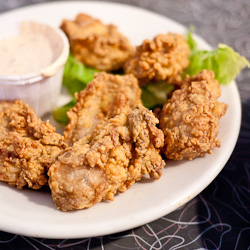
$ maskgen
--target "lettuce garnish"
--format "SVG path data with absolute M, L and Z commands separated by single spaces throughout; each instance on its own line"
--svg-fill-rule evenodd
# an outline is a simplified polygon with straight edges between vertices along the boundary
M 186 38 L 186 42 L 187 42 L 191 51 L 192 52 L 196 50 L 197 48 L 197 44 L 192 35 L 193 30 L 194 32 L 194 28 L 193 26 L 189 28 L 191 29 L 186 33 L 186 37 L 184 38 Z
M 191 32 L 188 32 L 186 36 L 186 40 L 190 47 L 191 52 L 190 59 L 190 63 L 188 67 L 184 72 L 184 76 L 188 74 L 188 75 L 192 76 L 198 74 L 201 70 L 205 69 L 214 71 L 215 77 L 219 82 L 221 84 L 228 84 L 237 77 L 243 68 L 250 66 L 249 62 L 246 58 L 235 51 L 230 47 L 225 44 L 219 44 L 217 49 L 211 51 L 201 50 L 197 50 L 197 46 L 192 36 Z
M 164 81 L 159 81 L 161 82 L 150 83 L 147 85 L 141 88 L 142 90 L 141 99 L 143 103 L 144 106 L 149 109 L 152 109 L 156 107 L 160 107 L 164 105 L 167 101 L 168 100 L 168 96 L 174 89 L 174 85 L 169 84 Z
M 58 122 L 58 123 L 67 124 L 68 124 L 69 120 L 68 115 L 67 117 L 67 112 L 72 108 L 74 107 L 76 103 L 76 99 L 75 98 L 73 99 L 68 103 L 61 107 L 57 108 L 54 110 L 53 111 L 53 116 L 54 120 Z
M 70 54 L 64 68 L 63 79 L 63 86 L 65 86 L 70 94 L 70 95 L 74 96 L 75 91 L 76 92 L 80 92 L 83 88 L 84 89 L 88 83 L 89 82 L 93 80 L 94 73 L 99 72 L 98 70 L 88 67 L 81 63 L 75 58 Z

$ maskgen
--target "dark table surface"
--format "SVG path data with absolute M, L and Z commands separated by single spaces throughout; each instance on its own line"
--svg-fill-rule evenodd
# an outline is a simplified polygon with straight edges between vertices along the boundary
M 181 208 L 157 220 L 135 229 L 113 235 L 70 240 L 44 239 L 16 235 L 0 231 L 0 249 L 129 249 L 223 249 L 228 250 L 232 249 L 245 250 L 250 249 L 250 69 L 245 69 L 236 79 L 240 91 L 242 106 L 242 123 L 239 138 L 232 155 L 221 172 L 213 182 L 200 194 Z M 202 37 L 215 48 L 219 42 L 228 44 L 250 60 L 250 0 L 147 0 L 121 0 L 116 2 L 121 2 L 152 10 L 179 22 L 188 27 L 192 24 L 196 27 L 196 33 Z M 0 12 L 32 4 L 50 1 L 38 0 L 0 0 Z M 178 224 L 172 221 L 183 222 Z M 189 223 L 191 221 L 196 223 Z

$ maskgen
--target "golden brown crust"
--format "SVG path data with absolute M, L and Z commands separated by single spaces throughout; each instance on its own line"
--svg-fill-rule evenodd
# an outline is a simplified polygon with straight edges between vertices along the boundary
M 189 56 L 190 52 L 189 47 L 185 40 L 182 36 L 178 34 L 169 33 L 167 34 L 162 34 L 158 35 L 152 40 L 144 40 L 141 46 L 136 47 L 136 52 L 125 64 L 124 69 L 126 73 L 130 73 L 134 75 L 139 81 L 140 85 L 144 85 L 151 81 L 156 81 L 167 80 L 168 82 L 172 82 L 180 79 L 184 69 L 188 66 L 189 62 Z
M 0 180 L 7 182 L 11 185 L 20 189 L 24 186 L 28 185 L 30 188 L 37 189 L 46 184 L 47 182 L 47 171 L 50 165 L 57 157 L 66 146 L 66 144 L 63 137 L 55 132 L 55 128 L 48 122 L 44 122 L 39 118 L 36 115 L 32 109 L 21 101 L 8 102 L 4 101 L 0 102 L 0 172 Z
M 163 131 L 165 136 L 165 145 L 164 152 L 167 158 L 176 160 L 187 159 L 192 159 L 199 156 L 202 156 L 207 153 L 211 153 L 214 148 L 220 146 L 220 141 L 217 137 L 219 130 L 219 120 L 225 113 L 227 108 L 226 104 L 218 102 L 217 99 L 220 95 L 220 89 L 218 81 L 214 79 L 214 73 L 203 70 L 197 76 L 191 77 L 186 77 L 181 83 L 181 89 L 175 90 L 170 100 L 164 106 L 162 110 L 160 122 L 160 127 Z
M 161 157 L 159 148 L 163 146 L 164 142 L 164 136 L 162 131 L 155 126 L 159 119 L 154 117 L 153 113 L 142 106 L 133 109 L 129 109 L 99 125 L 94 129 L 92 137 L 87 144 L 84 138 L 75 143 L 71 148 L 67 149 L 49 169 L 49 183 L 52 193 L 53 199 L 59 209 L 65 211 L 90 207 L 104 199 L 109 200 L 113 200 L 117 191 L 122 192 L 126 191 L 134 182 L 140 180 L 143 174 L 150 175 L 151 178 L 156 179 L 160 178 L 165 164 Z
M 124 76 L 108 74 L 104 72 L 94 75 L 94 80 L 88 84 L 86 88 L 76 95 L 77 100 L 77 104 L 67 113 L 70 120 L 69 124 L 65 127 L 64 135 L 67 142 L 71 144 L 83 137 L 91 134 L 96 125 L 105 119 L 108 119 L 121 112 L 126 107 L 132 108 L 141 103 L 140 97 L 141 93 L 137 79 L 132 75 L 122 75 Z
M 74 56 L 81 62 L 87 65 L 103 71 L 113 71 L 122 68 L 125 62 L 132 54 L 134 50 L 130 44 L 127 38 L 118 32 L 117 28 L 113 25 L 105 25 L 99 20 L 91 17 L 85 14 L 78 14 L 74 21 L 64 20 L 61 25 L 61 29 L 65 32 L 69 39 L 71 50 Z
M 176 82 L 175 82 L 177 86 L 181 87 L 184 84 L 190 84 L 190 82 L 194 82 L 195 81 L 200 82 L 204 81 L 207 83 L 209 90 L 214 98 L 217 99 L 221 96 L 221 90 L 220 86 L 218 82 L 214 77 L 215 77 L 215 75 L 213 71 L 202 70 L 200 73 L 191 77 L 187 75 L 182 81 Z

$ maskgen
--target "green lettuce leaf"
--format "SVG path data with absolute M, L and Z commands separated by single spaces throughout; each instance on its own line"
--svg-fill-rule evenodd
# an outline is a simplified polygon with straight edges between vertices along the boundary
M 162 106 L 166 103 L 168 99 L 168 95 L 174 90 L 174 86 L 163 81 L 159 81 L 161 82 L 151 83 L 141 88 L 142 90 L 141 99 L 143 103 L 143 105 L 149 109 L 152 109 L 156 107 Z
M 68 103 L 63 106 L 58 108 L 53 111 L 53 116 L 54 120 L 58 122 L 59 123 L 68 124 L 69 120 L 68 115 L 67 117 L 67 112 L 73 107 L 74 107 L 76 103 L 76 99 L 71 100 L 69 103 Z
M 63 76 L 63 84 L 67 89 L 70 94 L 70 95 L 74 96 L 75 91 L 76 92 L 80 92 L 83 88 L 84 89 L 88 83 L 89 82 L 93 80 L 94 73 L 99 72 L 98 70 L 88 67 L 81 63 L 70 54 L 67 61 L 65 65 Z
M 186 34 L 186 41 L 188 44 L 191 51 L 192 52 L 196 50 L 197 48 L 197 44 L 192 35 L 192 33 L 194 29 L 194 28 L 191 27 L 190 29 Z
M 250 66 L 249 62 L 246 58 L 235 51 L 230 47 L 224 44 L 219 44 L 217 49 L 211 51 L 201 50 L 197 50 L 197 44 L 193 38 L 190 30 L 186 35 L 186 40 L 189 45 L 191 52 L 190 58 L 190 63 L 188 67 L 184 72 L 184 76 L 188 74 L 188 75 L 192 76 L 198 74 L 201 70 L 205 69 L 214 71 L 215 77 L 219 82 L 221 84 L 228 84 L 237 77 L 243 68 Z

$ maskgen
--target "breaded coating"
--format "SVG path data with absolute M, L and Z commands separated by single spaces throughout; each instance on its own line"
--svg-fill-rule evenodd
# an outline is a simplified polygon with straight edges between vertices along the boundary
M 215 77 L 215 75 L 213 71 L 202 70 L 199 74 L 196 75 L 191 78 L 188 76 L 181 81 L 175 82 L 176 87 L 180 87 L 179 88 L 184 84 L 186 84 L 190 85 L 190 82 L 193 81 L 198 81 L 198 82 L 202 81 L 206 81 L 208 85 L 209 90 L 214 98 L 217 99 L 221 96 L 221 90 L 220 86 L 218 82 L 214 77 Z
M 163 131 L 165 136 L 165 145 L 164 152 L 167 158 L 176 160 L 187 159 L 193 159 L 199 156 L 202 156 L 207 153 L 212 153 L 212 150 L 216 147 L 220 147 L 220 140 L 217 138 L 219 130 L 219 119 L 225 114 L 227 107 L 225 103 L 220 103 L 217 99 L 220 95 L 220 87 L 218 81 L 214 79 L 214 72 L 203 70 L 198 75 L 191 77 L 186 77 L 181 84 L 181 89 L 175 90 L 170 100 L 163 107 L 160 120 L 160 127 Z
M 149 82 L 155 82 L 164 80 L 170 83 L 180 80 L 184 69 L 189 65 L 189 60 L 190 50 L 188 45 L 182 35 L 171 33 L 167 34 L 160 34 L 155 37 L 153 41 L 149 40 L 144 40 L 142 44 L 136 48 L 136 53 L 124 64 L 124 69 L 127 74 L 131 73 L 138 79 L 141 86 L 145 85 Z
M 67 20 L 63 20 L 61 25 L 61 29 L 65 32 L 68 37 L 70 44 L 71 51 L 76 58 L 81 62 L 87 65 L 103 71 L 113 71 L 122 68 L 125 62 L 133 53 L 134 49 L 130 44 L 127 38 L 117 31 L 117 27 L 111 24 L 109 25 L 105 25 L 99 20 L 91 17 L 85 14 L 78 14 L 74 21 Z
M 53 199 L 58 209 L 65 211 L 86 208 L 90 207 L 103 200 L 113 200 L 116 193 L 125 191 L 133 184 L 141 179 L 143 174 L 148 175 L 153 179 L 158 179 L 162 174 L 162 170 L 165 164 L 160 154 L 160 149 L 164 144 L 164 136 L 162 131 L 156 127 L 158 119 L 154 117 L 153 113 L 141 105 L 132 110 L 128 108 L 127 111 L 120 114 L 98 125 L 93 132 L 88 144 L 83 138 L 75 143 L 72 147 L 67 149 L 49 169 L 49 183 L 51 190 Z
M 97 124 L 104 119 L 108 119 L 120 113 L 126 107 L 132 108 L 141 103 L 141 91 L 139 87 L 137 79 L 132 75 L 114 75 L 103 72 L 94 75 L 94 80 L 87 85 L 87 87 L 78 94 L 76 94 L 77 101 L 76 105 L 67 114 L 70 120 L 69 124 L 65 127 L 64 135 L 66 140 L 70 145 L 81 138 L 87 135 L 90 135 Z
M 37 189 L 48 183 L 47 182 L 47 170 L 52 163 L 66 146 L 63 137 L 55 132 L 55 128 L 48 122 L 42 122 L 30 107 L 19 100 L 12 102 L 8 102 L 4 101 L 0 102 L 0 172 L 0 180 L 7 182 L 11 185 L 15 186 L 19 189 L 27 185 L 31 188 Z

